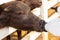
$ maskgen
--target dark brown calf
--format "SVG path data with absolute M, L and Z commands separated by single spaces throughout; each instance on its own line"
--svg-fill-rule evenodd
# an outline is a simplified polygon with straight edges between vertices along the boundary
M 11 1 L 13 2 L 9 2 L 3 5 L 6 7 L 4 7 L 2 13 L 1 11 L 0 20 L 0 28 L 3 27 L 1 28 L 8 26 L 9 28 L 9 26 L 13 27 L 17 29 L 28 30 L 30 30 L 33 31 L 31 30 L 35 31 L 39 31 L 40 32 L 46 30 L 44 28 L 45 24 L 46 24 L 44 20 L 41 19 L 32 13 L 31 14 L 30 7 L 28 5 L 23 3 L 24 2 L 16 1 Z M 7 6 L 5 6 L 6 4 Z M 9 5 L 7 5 L 7 4 L 8 4 Z M 2 5 L 2 7 L 3 7 L 3 6 Z

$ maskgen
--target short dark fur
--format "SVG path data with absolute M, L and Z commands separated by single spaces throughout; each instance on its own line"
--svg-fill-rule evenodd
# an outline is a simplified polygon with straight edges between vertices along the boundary
M 40 0 L 20 0 L 23 2 L 27 4 L 31 7 L 31 10 L 37 7 L 40 7 L 42 5 L 42 1 Z
M 3 27 L 1 28 L 8 26 L 9 28 L 9 26 L 13 27 L 17 29 L 29 30 L 40 31 L 38 32 L 44 31 L 45 28 L 44 27 L 46 23 L 46 22 L 38 17 L 32 13 L 31 14 L 30 7 L 28 5 L 23 3 L 19 1 L 14 1 L 10 2 L 3 5 L 6 7 L 0 6 L 4 9 L 1 13 L 0 18 L 0 28 Z M 8 4 L 7 6 L 4 5 Z

